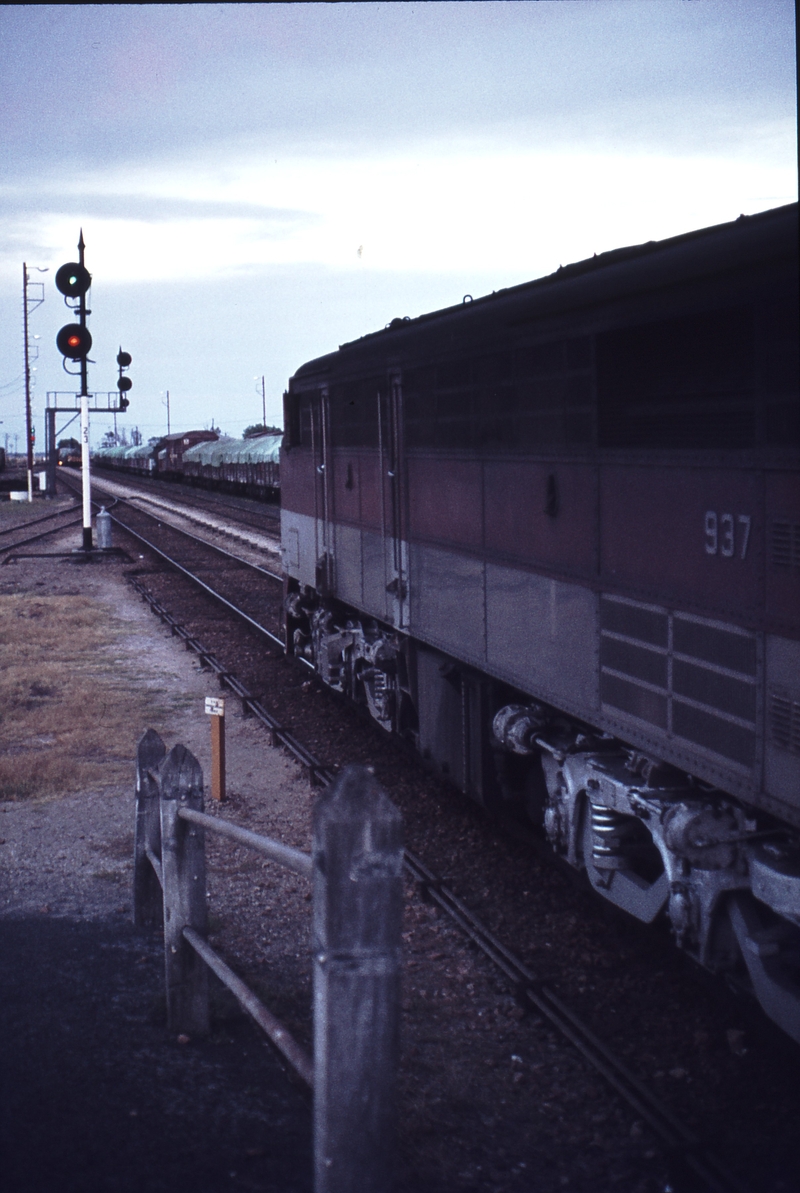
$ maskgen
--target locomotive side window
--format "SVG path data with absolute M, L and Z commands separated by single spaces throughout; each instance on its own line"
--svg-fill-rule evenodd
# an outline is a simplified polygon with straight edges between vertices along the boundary
M 534 450 L 539 446 L 579 445 L 591 443 L 594 438 L 594 426 L 591 341 L 587 336 L 573 339 L 556 341 L 519 348 L 515 355 L 515 374 L 519 382 L 519 406 L 515 438 L 523 450 Z
M 757 335 L 759 379 L 764 396 L 763 435 L 765 444 L 783 447 L 800 445 L 800 403 L 797 398 L 800 387 L 800 341 L 797 330 L 800 320 L 797 291 L 793 289 L 778 300 L 759 308 L 757 319 Z
M 285 391 L 283 397 L 285 434 L 284 439 L 284 447 L 288 449 L 298 445 L 300 438 L 298 396 Z
M 542 446 L 591 443 L 594 436 L 593 400 L 590 339 L 586 338 L 553 341 L 516 350 L 453 359 L 428 368 L 409 370 L 404 376 L 404 403 L 408 446 L 531 452 Z
M 753 447 L 756 432 L 752 312 L 745 309 L 730 310 L 658 322 L 601 334 L 597 338 L 597 368 L 599 443 L 605 447 L 724 449 Z
M 356 446 L 378 447 L 378 395 L 386 390 L 385 376 L 380 375 L 332 385 L 330 392 L 330 414 L 333 445 L 345 447 Z
M 302 394 L 298 404 L 298 425 L 299 429 L 298 440 L 298 446 L 310 448 L 313 442 L 313 400 L 316 395 Z
M 319 402 L 319 390 L 300 393 L 288 393 L 284 395 L 284 423 L 286 430 L 284 444 L 285 448 L 312 446 L 312 405 Z
M 436 375 L 434 368 L 419 368 L 406 370 L 403 375 L 403 401 L 406 441 L 409 447 L 432 447 L 436 441 L 436 414 L 433 399 Z

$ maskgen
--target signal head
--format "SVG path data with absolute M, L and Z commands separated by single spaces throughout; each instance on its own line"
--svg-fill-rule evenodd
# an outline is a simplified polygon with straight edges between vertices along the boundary
M 131 354 L 120 349 L 116 359 L 120 368 L 126 368 L 130 366 L 132 362 Z
M 80 297 L 86 293 L 91 284 L 91 276 L 85 266 L 72 262 L 62 265 L 58 270 L 55 277 L 56 288 L 64 295 L 71 298 Z
M 128 392 L 132 387 L 132 381 L 130 377 L 121 376 L 117 382 L 117 386 L 120 392 Z
M 124 412 L 130 404 L 130 400 L 121 392 L 119 400 L 119 409 Z
M 87 328 L 78 324 L 68 324 L 57 333 L 56 346 L 63 356 L 74 361 L 85 359 L 92 346 L 92 337 Z

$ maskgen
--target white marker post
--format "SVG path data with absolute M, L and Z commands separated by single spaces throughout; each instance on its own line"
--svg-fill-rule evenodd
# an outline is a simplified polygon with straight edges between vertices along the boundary
M 92 551 L 91 492 L 89 434 L 89 419 L 88 394 L 83 392 L 80 397 L 81 455 L 82 477 L 83 517 L 83 550 Z M 87 388 L 83 384 L 82 389 Z
M 205 713 L 211 717 L 211 741 L 212 751 L 211 774 L 211 790 L 212 798 L 220 802 L 225 799 L 226 772 L 225 749 L 225 699 L 220 697 L 205 697 Z

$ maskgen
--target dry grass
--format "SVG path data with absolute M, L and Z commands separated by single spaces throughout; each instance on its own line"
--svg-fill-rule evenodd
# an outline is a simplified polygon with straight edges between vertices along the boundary
M 79 790 L 89 785 L 106 785 L 130 780 L 136 741 L 143 724 L 153 716 L 152 695 L 137 676 L 134 661 L 118 644 L 127 627 L 108 608 L 81 596 L 0 595 L 0 799 L 11 800 L 54 795 Z

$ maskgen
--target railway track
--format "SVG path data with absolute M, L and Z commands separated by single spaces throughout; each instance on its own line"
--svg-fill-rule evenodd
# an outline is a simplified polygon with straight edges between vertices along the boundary
M 708 1190 L 712 1193 L 747 1193 L 747 1188 L 680 1118 L 672 1112 L 559 996 L 549 983 L 543 981 L 483 923 L 479 916 L 415 854 L 407 850 L 405 866 L 424 897 L 438 906 L 504 976 L 519 1002 L 531 1008 L 572 1045 L 646 1124 L 662 1143 L 676 1177 L 673 1189 Z M 116 524 L 241 621 L 273 643 L 279 645 L 280 575 L 238 560 L 235 556 L 174 527 L 159 525 L 158 518 L 119 501 L 111 515 Z M 137 578 L 130 578 L 136 589 L 162 619 L 241 702 L 244 710 L 257 718 L 269 733 L 273 744 L 280 744 L 292 754 L 317 784 L 328 784 L 336 774 L 224 666 Z M 270 587 L 269 613 L 258 607 L 258 594 L 253 592 L 253 579 L 263 588 L 265 579 Z
M 274 571 L 246 561 L 239 556 L 187 531 L 160 521 L 157 514 L 147 512 L 118 497 L 108 507 L 112 522 L 157 556 L 168 566 L 184 575 L 191 583 L 275 645 L 284 647 L 280 634 L 282 589 L 282 577 Z
M 199 487 L 183 485 L 161 480 L 148 480 L 104 469 L 94 476 L 96 480 L 120 484 L 139 492 L 144 498 L 153 495 L 214 514 L 226 511 L 240 524 L 256 531 L 279 534 L 280 508 L 276 503 L 258 501 L 252 498 L 208 491 Z
M 0 531 L 0 555 L 6 555 L 17 548 L 28 546 L 70 526 L 81 524 L 81 515 L 79 507 L 74 506 L 63 510 L 55 511 L 40 518 L 32 519 L 21 525 L 6 528 Z M 43 523 L 56 522 L 44 530 L 39 529 Z M 26 533 L 33 527 L 37 528 L 36 533 L 32 534 Z

